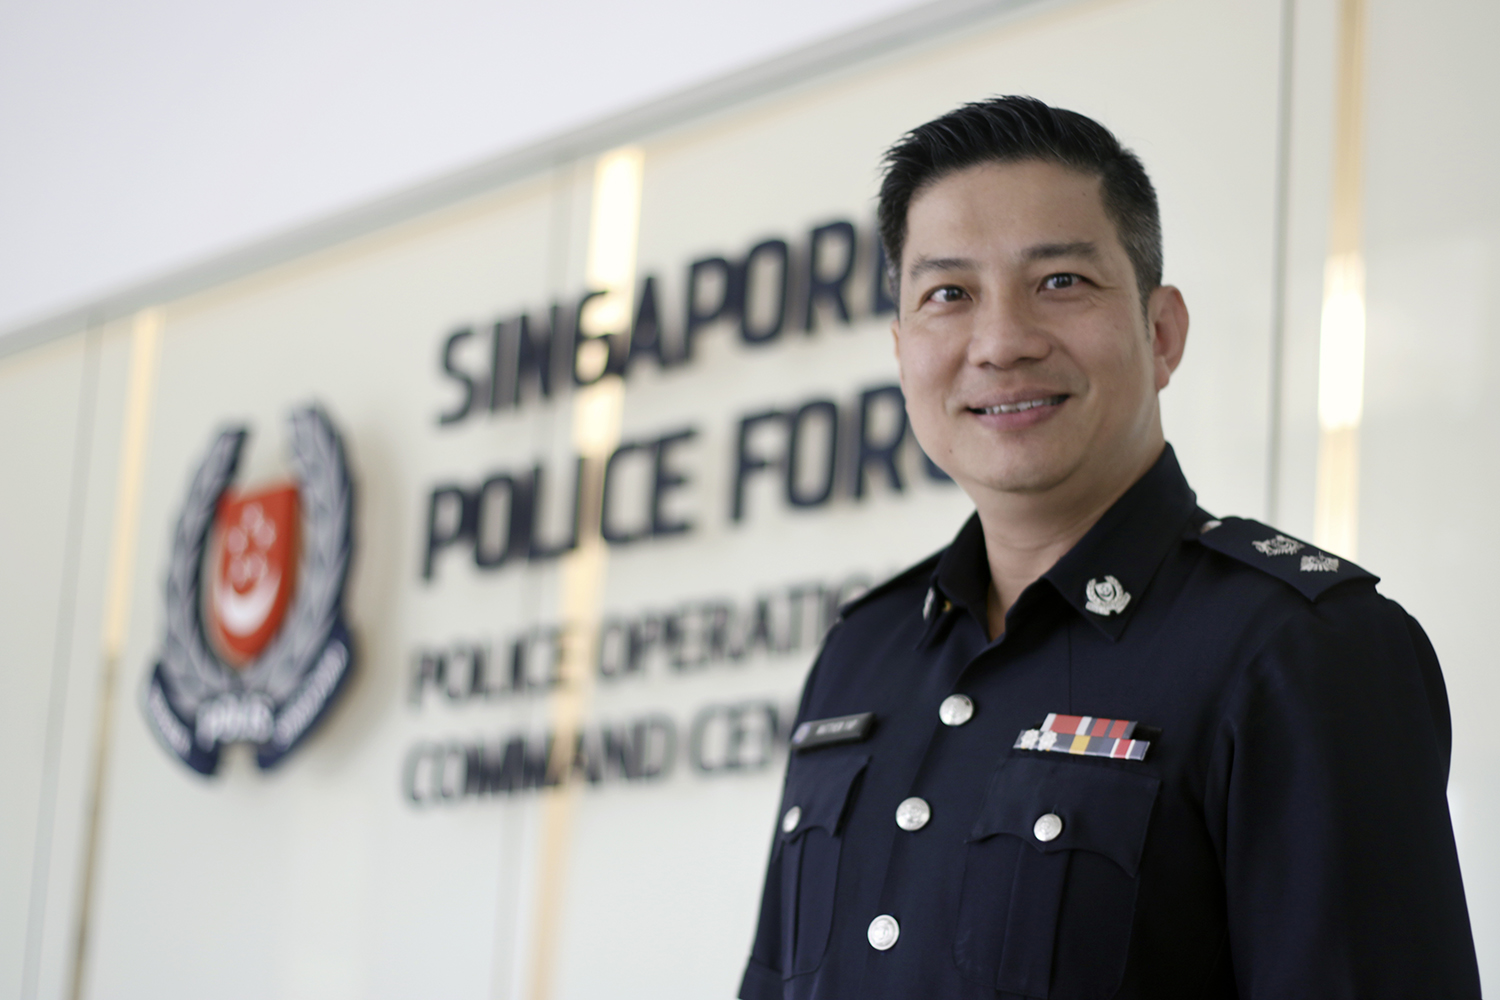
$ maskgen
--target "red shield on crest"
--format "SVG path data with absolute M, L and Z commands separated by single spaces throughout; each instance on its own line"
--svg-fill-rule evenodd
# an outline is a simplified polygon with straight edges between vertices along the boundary
M 298 494 L 295 485 L 272 487 L 253 493 L 225 493 L 220 501 L 215 522 L 212 571 L 206 594 L 208 631 L 223 658 L 234 667 L 244 667 L 260 653 L 279 629 L 294 589 L 297 562 Z

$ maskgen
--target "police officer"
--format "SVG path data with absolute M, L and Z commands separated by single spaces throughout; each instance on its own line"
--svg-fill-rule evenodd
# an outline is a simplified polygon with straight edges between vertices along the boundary
M 1156 195 L 1139 161 L 1096 121 L 1028 99 L 1004 98 L 966 106 L 912 131 L 888 152 L 878 213 L 900 306 L 892 328 L 911 423 L 925 451 L 966 490 L 977 511 L 947 548 L 845 607 L 805 684 L 743 997 L 956 998 L 1478 998 L 1477 966 L 1445 796 L 1450 750 L 1450 718 L 1438 662 L 1421 627 L 1348 560 L 1250 520 L 1213 517 L 1198 507 L 1161 429 L 1158 399 L 1183 354 L 1189 319 L 1180 290 L 1163 284 Z

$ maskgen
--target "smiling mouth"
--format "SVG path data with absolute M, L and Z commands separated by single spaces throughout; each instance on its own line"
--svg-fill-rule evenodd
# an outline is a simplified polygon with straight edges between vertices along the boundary
M 1019 413 L 1045 406 L 1058 406 L 1068 398 L 1067 394 L 1059 394 L 1035 399 L 986 407 L 969 407 L 970 412 L 981 414 L 1012 414 Z

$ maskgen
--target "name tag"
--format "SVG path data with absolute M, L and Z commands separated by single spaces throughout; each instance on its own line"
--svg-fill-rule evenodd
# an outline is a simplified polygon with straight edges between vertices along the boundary
M 847 716 L 802 722 L 795 730 L 790 741 L 792 749 L 799 752 L 827 745 L 862 741 L 867 738 L 872 729 L 875 718 L 873 711 Z

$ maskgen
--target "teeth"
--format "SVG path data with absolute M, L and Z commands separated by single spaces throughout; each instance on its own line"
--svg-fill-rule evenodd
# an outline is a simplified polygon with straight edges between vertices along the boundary
M 989 407 L 981 408 L 980 412 L 987 414 L 1014 413 L 1020 413 L 1038 407 L 1051 404 L 1055 404 L 1061 401 L 1062 396 L 1052 396 L 1010 404 L 1002 404 Z

